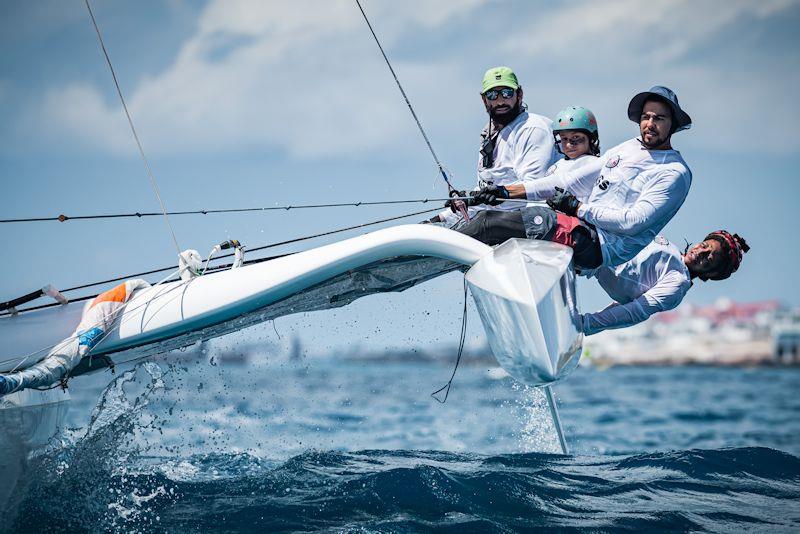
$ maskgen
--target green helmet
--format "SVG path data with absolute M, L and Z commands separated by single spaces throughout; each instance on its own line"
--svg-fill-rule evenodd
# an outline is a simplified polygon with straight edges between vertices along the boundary
M 598 135 L 597 121 L 593 113 L 588 109 L 583 107 L 569 106 L 558 113 L 553 123 L 553 132 L 568 130 L 582 130 L 594 135 Z

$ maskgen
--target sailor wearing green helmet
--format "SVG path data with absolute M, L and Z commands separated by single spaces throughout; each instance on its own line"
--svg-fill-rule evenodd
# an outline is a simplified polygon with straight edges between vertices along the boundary
M 597 121 L 592 111 L 584 107 L 576 106 L 569 106 L 558 113 L 553 123 L 553 131 L 558 150 L 569 160 L 574 160 L 584 155 L 600 156 L 600 148 Z
M 558 151 L 565 155 L 564 159 L 556 161 L 548 170 L 546 174 L 548 176 L 556 172 L 567 172 L 590 163 L 600 155 L 600 148 L 597 121 L 593 113 L 587 108 L 575 106 L 569 106 L 558 113 L 553 123 L 553 133 Z
M 489 119 L 481 135 L 477 170 L 478 178 L 477 190 L 490 184 L 500 186 L 524 180 L 535 180 L 543 177 L 548 169 L 560 156 L 556 149 L 551 127 L 552 123 L 547 117 L 529 112 L 523 101 L 523 89 L 512 69 L 501 66 L 488 69 L 483 77 L 480 95 Z M 503 205 L 493 206 L 482 205 L 470 208 L 470 216 L 482 210 L 517 210 L 521 208 L 520 203 L 508 203 Z M 451 226 L 459 222 L 459 215 L 450 210 L 445 210 L 434 218 Z

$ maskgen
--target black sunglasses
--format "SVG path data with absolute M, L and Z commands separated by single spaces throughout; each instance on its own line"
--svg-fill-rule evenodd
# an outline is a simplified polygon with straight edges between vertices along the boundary
M 510 99 L 515 95 L 516 91 L 515 89 L 507 88 L 503 88 L 501 89 L 491 89 L 485 92 L 484 95 L 488 100 L 492 101 L 496 100 L 500 95 L 505 99 Z

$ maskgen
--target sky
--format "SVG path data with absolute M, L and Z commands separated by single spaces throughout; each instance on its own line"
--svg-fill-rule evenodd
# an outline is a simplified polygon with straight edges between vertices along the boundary
M 724 297 L 742 301 L 774 299 L 800 307 L 795 270 L 800 261 L 796 233 L 797 174 L 800 77 L 800 2 L 792 0 L 516 2 L 469 0 L 362 1 L 364 7 L 439 156 L 459 189 L 475 184 L 478 138 L 486 117 L 478 94 L 484 70 L 506 64 L 517 72 L 530 111 L 551 117 L 568 105 L 586 106 L 596 113 L 604 150 L 635 136 L 639 128 L 626 118 L 628 100 L 656 83 L 673 88 L 695 124 L 672 138 L 693 172 L 693 185 L 685 205 L 662 233 L 673 242 L 698 241 L 709 231 L 724 227 L 745 237 L 752 248 L 739 272 L 726 282 L 696 284 L 685 300 L 703 306 Z M 149 1 L 93 0 L 92 5 L 134 121 L 168 210 L 209 209 L 437 197 L 446 193 L 434 163 L 353 0 L 332 1 Z M 0 14 L 0 218 L 157 211 L 159 206 L 143 167 L 83 0 L 40 1 L 2 0 Z M 136 219 L 0 224 L 4 260 L 0 265 L 0 302 L 49 283 L 63 287 L 175 264 L 176 251 L 162 219 Z M 371 297 L 344 309 L 278 321 L 286 331 L 306 337 L 312 346 L 328 348 L 354 340 L 369 345 L 425 345 L 457 339 L 462 297 L 459 275 L 450 275 L 401 295 Z M 196 248 L 203 254 L 221 240 L 234 237 L 251 247 L 423 209 L 413 205 L 175 217 L 171 221 L 181 248 Z M 588 312 L 609 302 L 593 281 L 579 282 L 580 306 Z M 356 234 L 352 232 L 301 244 L 312 247 Z

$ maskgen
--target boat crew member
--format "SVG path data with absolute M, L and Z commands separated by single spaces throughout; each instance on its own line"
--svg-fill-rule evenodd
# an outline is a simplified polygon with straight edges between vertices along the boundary
M 672 309 L 678 306 L 685 296 L 695 278 L 705 281 L 726 279 L 739 268 L 744 254 L 750 249 L 743 237 L 721 230 L 708 234 L 705 240 L 687 249 L 683 254 L 671 243 L 659 236 L 632 259 L 615 267 L 603 266 L 594 273 L 600 284 L 614 302 L 603 310 L 582 315 L 582 329 L 585 335 L 595 334 L 604 330 L 627 327 L 642 322 L 655 313 Z
M 522 180 L 516 184 L 487 186 L 475 195 L 475 202 L 492 204 L 499 203 L 501 198 L 526 198 L 530 200 L 546 200 L 556 213 L 544 207 L 528 207 L 519 212 L 499 214 L 515 221 L 503 221 L 495 214 L 492 221 L 481 221 L 485 215 L 479 214 L 461 231 L 479 239 L 485 234 L 480 228 L 488 226 L 518 229 L 506 237 L 521 237 L 520 224 L 524 229 L 524 236 L 561 242 L 576 249 L 576 265 L 586 270 L 602 265 L 615 266 L 630 260 L 650 243 L 676 213 L 685 200 L 691 184 L 692 174 L 680 153 L 671 147 L 672 134 L 691 127 L 691 118 L 680 106 L 676 94 L 666 87 L 656 86 L 633 97 L 628 106 L 628 118 L 639 124 L 640 136 L 616 146 L 588 164 L 562 172 L 557 170 L 548 176 L 535 180 Z M 584 247 L 580 255 L 576 244 Z
M 527 106 L 523 102 L 523 91 L 514 72 L 509 67 L 495 67 L 486 71 L 482 83 L 481 98 L 489 118 L 488 122 L 482 132 L 477 169 L 478 180 L 477 189 L 493 184 L 499 186 L 521 181 L 535 180 L 544 176 L 547 170 L 560 156 L 556 149 L 551 127 L 552 122 L 546 117 L 527 111 Z M 431 222 L 443 222 L 448 226 L 452 226 L 459 221 L 459 213 L 454 210 L 445 210 L 433 218 Z M 470 209 L 470 216 L 486 209 L 499 210 L 519 210 L 521 203 L 510 203 L 500 206 L 480 205 Z
M 564 157 L 558 160 L 546 171 L 545 176 L 549 176 L 556 172 L 566 172 L 579 167 L 596 162 L 596 158 L 600 156 L 600 147 L 598 126 L 596 118 L 592 111 L 584 107 L 576 106 L 569 106 L 558 113 L 553 122 L 552 128 L 556 148 Z

